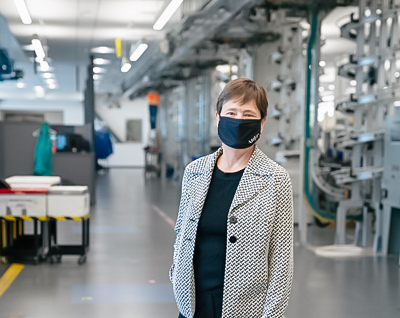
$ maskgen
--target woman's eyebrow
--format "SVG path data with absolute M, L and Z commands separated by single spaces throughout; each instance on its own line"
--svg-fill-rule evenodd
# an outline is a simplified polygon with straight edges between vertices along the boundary
M 229 108 L 228 108 L 224 111 L 237 111 L 237 108 L 235 107 L 231 107 Z
M 255 114 L 257 113 L 253 110 L 244 110 L 243 114 L 244 113 L 248 113 Z

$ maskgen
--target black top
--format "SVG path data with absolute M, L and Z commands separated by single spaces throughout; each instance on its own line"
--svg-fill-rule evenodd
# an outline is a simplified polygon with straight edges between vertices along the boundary
M 231 204 L 244 170 L 232 173 L 224 173 L 216 166 L 214 170 L 211 182 L 199 222 L 198 227 L 193 261 L 196 292 L 196 304 L 195 317 L 220 317 L 221 313 L 215 313 L 216 305 L 222 312 L 222 300 L 226 252 L 227 228 L 227 220 L 228 214 Z

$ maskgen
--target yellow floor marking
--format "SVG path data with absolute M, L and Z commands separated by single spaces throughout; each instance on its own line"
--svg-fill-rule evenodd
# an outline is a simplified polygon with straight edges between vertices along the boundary
M 25 266 L 21 264 L 12 264 L 3 275 L 0 279 L 0 298 L 13 282 Z

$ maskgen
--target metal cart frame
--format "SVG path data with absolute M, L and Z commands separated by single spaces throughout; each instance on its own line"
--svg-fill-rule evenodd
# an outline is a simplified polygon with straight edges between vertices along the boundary
M 0 230 L 0 255 L 6 257 L 21 259 L 33 259 L 34 263 L 37 264 L 41 261 L 45 260 L 46 256 L 44 252 L 45 244 L 47 217 L 13 216 L 0 216 L 1 223 Z M 34 221 L 34 234 L 24 234 L 24 221 Z M 38 222 L 40 222 L 40 235 L 38 231 Z M 4 237 L 5 242 L 2 241 Z
M 79 255 L 78 264 L 81 265 L 86 262 L 86 254 L 89 248 L 89 235 L 90 221 L 89 223 L 90 215 L 88 214 L 82 217 L 48 217 L 49 221 L 49 226 L 48 245 L 49 249 L 47 254 L 47 258 L 49 259 L 50 263 L 54 264 L 55 262 L 60 263 L 63 255 Z M 58 244 L 57 239 L 57 221 L 82 221 L 82 245 L 62 245 Z

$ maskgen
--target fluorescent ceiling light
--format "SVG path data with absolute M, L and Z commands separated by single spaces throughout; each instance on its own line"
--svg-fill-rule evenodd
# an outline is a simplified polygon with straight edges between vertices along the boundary
M 400 107 L 400 101 L 395 101 L 394 104 L 395 107 Z
M 321 61 L 320 60 L 319 65 L 322 67 L 326 66 L 326 62 L 325 61 Z
M 95 58 L 93 61 L 94 64 L 99 65 L 106 65 L 111 63 L 111 61 L 106 59 L 100 58 Z
M 335 89 L 335 85 L 332 84 L 328 86 L 329 90 L 334 90 Z
M 21 19 L 24 24 L 30 24 L 32 23 L 32 19 L 31 18 L 28 10 L 24 0 L 14 0 L 14 2 L 16 6 L 19 13 Z
M 49 84 L 48 88 L 49 87 L 51 89 L 55 89 L 56 87 L 56 85 L 54 84 Z
M 34 48 L 32 44 L 27 44 L 29 45 L 24 45 L 22 46 L 23 50 L 30 51 L 34 51 Z
M 238 77 L 237 75 L 232 75 L 231 78 L 231 80 L 235 80 L 239 78 Z
M 112 48 L 104 46 L 99 46 L 101 47 L 96 47 L 91 49 L 92 54 L 93 53 L 108 54 L 114 53 L 116 51 Z
M 55 84 L 55 80 L 53 79 L 48 79 L 45 81 L 49 84 Z
M 43 87 L 41 86 L 35 86 L 35 93 L 37 98 L 44 98 L 45 94 L 45 91 Z
M 45 57 L 45 52 L 43 46 L 41 42 L 37 36 L 38 35 L 35 35 L 31 42 L 34 48 L 37 58 L 41 61 L 43 61 Z
M 122 61 L 121 72 L 125 73 L 129 71 L 131 69 L 131 65 L 127 58 L 122 58 Z
M 323 87 L 319 87 L 319 92 L 321 92 L 321 93 L 325 91 L 325 88 Z
M 133 52 L 130 57 L 130 60 L 133 61 L 137 61 L 146 50 L 148 47 L 148 45 L 144 43 L 141 43 Z
M 154 30 L 161 30 L 170 19 L 175 12 L 181 4 L 184 1 L 182 0 L 171 0 L 171 1 L 164 11 L 161 15 L 156 22 L 153 27 Z
M 41 69 L 44 73 L 45 72 L 49 71 L 50 68 L 48 62 L 45 60 L 43 60 L 40 64 Z
M 396 72 L 395 75 L 396 78 L 400 77 L 400 72 Z
M 228 66 L 227 64 L 225 65 L 218 65 L 216 68 L 217 71 L 222 73 L 225 74 L 229 74 L 231 69 L 229 64 Z
M 101 79 L 101 76 L 97 74 L 94 74 L 93 77 L 94 80 L 98 80 Z
M 357 81 L 355 80 L 351 80 L 350 83 L 351 86 L 356 86 L 357 85 Z
M 325 102 L 334 101 L 335 97 L 334 95 L 327 95 L 329 96 L 324 96 L 321 98 L 323 102 Z
M 47 79 L 49 79 L 53 77 L 53 74 L 51 73 L 43 73 L 42 76 Z
M 25 86 L 25 84 L 21 82 L 18 82 L 17 85 L 18 88 L 24 88 Z
M 107 71 L 103 68 L 97 67 L 94 67 L 93 70 L 94 73 L 104 73 Z

